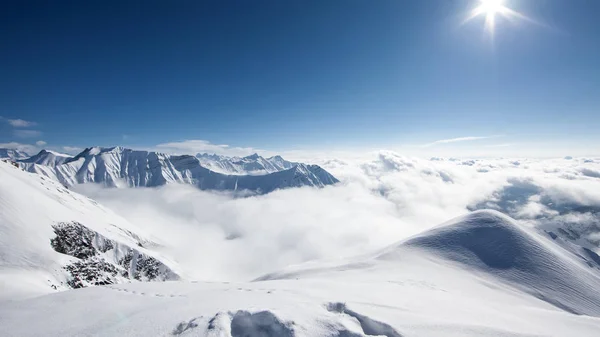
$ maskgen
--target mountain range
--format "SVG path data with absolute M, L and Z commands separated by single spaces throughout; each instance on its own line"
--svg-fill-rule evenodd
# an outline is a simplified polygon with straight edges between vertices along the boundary
M 0 159 L 9 159 L 14 161 L 15 160 L 25 159 L 30 157 L 30 155 L 23 151 L 18 150 L 16 149 L 0 148 Z
M 165 241 L 167 236 L 148 232 L 141 223 L 133 224 L 94 201 L 67 189 L 57 182 L 40 175 L 28 173 L 8 162 L 0 161 L 0 323 L 6 336 L 148 336 L 265 337 L 338 336 L 357 337 L 380 336 L 392 337 L 429 336 L 596 336 L 600 328 L 600 259 L 595 255 L 585 255 L 574 243 L 524 225 L 497 211 L 481 210 L 471 212 L 367 255 L 294 265 L 245 282 L 212 282 L 190 279 L 185 272 L 198 267 L 175 261 L 164 247 L 180 243 Z
M 280 156 L 276 156 L 265 158 L 255 153 L 249 156 L 243 157 L 229 157 L 220 155 L 204 153 L 195 155 L 203 166 L 213 171 L 225 174 L 251 174 L 255 175 L 272 173 L 293 168 L 295 166 L 299 165 L 299 163 L 291 162 L 284 159 Z
M 193 185 L 203 190 L 234 191 L 247 191 L 260 194 L 268 193 L 278 189 L 307 186 L 322 187 L 338 183 L 337 179 L 319 166 L 289 162 L 278 156 L 264 158 L 256 154 L 242 158 L 203 154 L 192 155 L 171 155 L 158 152 L 135 150 L 119 147 L 104 148 L 100 147 L 90 147 L 73 157 L 51 151 L 43 150 L 33 156 L 24 158 L 22 153 L 4 149 L 0 156 L 13 160 L 26 171 L 39 174 L 57 181 L 66 186 L 88 183 L 97 183 L 109 187 L 155 187 L 173 183 L 180 183 Z

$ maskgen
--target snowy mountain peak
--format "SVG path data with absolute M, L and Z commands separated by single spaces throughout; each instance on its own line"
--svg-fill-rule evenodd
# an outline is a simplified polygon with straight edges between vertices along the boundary
M 280 156 L 274 156 L 269 158 L 265 158 L 255 153 L 249 156 L 243 157 L 231 157 L 215 155 L 200 154 L 196 156 L 200 161 L 203 166 L 208 168 L 213 171 L 225 174 L 240 175 L 256 175 L 267 174 L 290 169 L 299 163 L 296 163 L 287 161 Z
M 81 152 L 78 156 L 83 154 L 88 155 L 96 155 L 104 153 L 119 153 L 129 149 L 119 146 L 114 146 L 116 147 L 93 147 L 87 148 Z
M 30 156 L 26 152 L 15 149 L 4 148 L 0 148 L 0 159 L 9 159 L 14 161 L 15 160 L 25 159 L 26 158 Z
M 198 158 L 206 158 L 215 160 L 219 160 L 225 158 L 224 156 L 218 155 L 214 153 L 213 154 L 205 153 L 199 153 L 195 156 Z
M 57 159 L 49 154 L 44 155 L 50 159 L 21 163 L 21 167 L 30 172 L 38 173 L 58 181 L 67 186 L 86 183 L 99 183 L 109 187 L 153 187 L 173 183 L 181 183 L 194 185 L 204 190 L 247 190 L 257 193 L 267 193 L 280 188 L 308 186 L 320 187 L 336 183 L 337 179 L 319 167 L 302 165 L 281 160 L 273 163 L 259 156 L 237 160 L 228 157 L 213 155 L 169 155 L 161 153 L 128 149 L 121 147 L 89 147 L 73 158 L 63 157 Z M 239 174 L 229 174 L 230 170 Z
M 35 155 L 28 158 L 19 160 L 18 163 L 29 164 L 36 164 L 52 166 L 60 165 L 72 158 L 70 155 L 64 154 L 44 149 Z

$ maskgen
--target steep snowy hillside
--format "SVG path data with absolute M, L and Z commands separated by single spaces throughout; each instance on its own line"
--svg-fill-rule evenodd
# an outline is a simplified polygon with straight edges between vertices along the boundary
M 72 156 L 52 151 L 46 150 L 42 150 L 37 154 L 28 158 L 17 160 L 21 164 L 26 167 L 30 165 L 35 164 L 50 166 L 56 166 L 65 163 L 68 159 L 72 158 Z
M 455 220 L 392 246 L 374 255 L 334 262 L 318 262 L 297 266 L 286 271 L 268 275 L 254 282 L 240 283 L 171 282 L 159 283 L 142 283 L 94 287 L 0 305 L 0 325 L 8 336 L 69 336 L 84 335 L 107 336 L 223 336 L 227 337 L 324 336 L 364 337 L 457 336 L 597 336 L 600 326 L 599 278 L 595 271 L 587 267 L 575 256 L 496 212 L 480 211 Z
M 28 158 L 30 156 L 26 153 L 15 149 L 0 148 L 0 159 L 5 159 L 16 160 Z
M 0 299 L 20 298 L 91 285 L 111 284 L 136 280 L 170 280 L 179 278 L 173 264 L 151 250 L 156 244 L 139 229 L 92 200 L 66 189 L 60 184 L 38 175 L 26 172 L 6 161 L 0 161 L 0 290 Z
M 205 153 L 203 154 L 197 154 L 196 157 L 200 160 L 201 165 L 213 171 L 225 174 L 250 174 L 254 175 L 272 173 L 289 169 L 299 164 L 297 163 L 287 161 L 280 156 L 276 156 L 265 158 L 256 154 L 240 158 L 241 157 L 230 157 L 213 154 L 213 155 Z
M 138 186 L 153 187 L 171 183 L 182 183 L 194 185 L 204 190 L 247 190 L 258 193 L 267 193 L 277 189 L 292 187 L 310 186 L 319 187 L 336 183 L 337 179 L 318 166 L 299 164 L 286 170 L 263 175 L 227 175 L 214 172 L 202 166 L 197 158 L 185 155 L 181 156 L 173 156 L 155 152 L 139 151 L 127 149 L 121 147 L 107 148 L 100 148 L 96 147 L 87 149 L 73 158 L 66 159 L 63 164 L 55 166 L 37 165 L 23 165 L 28 171 L 38 173 L 58 181 L 67 186 L 91 182 L 104 184 L 105 186 L 116 187 Z

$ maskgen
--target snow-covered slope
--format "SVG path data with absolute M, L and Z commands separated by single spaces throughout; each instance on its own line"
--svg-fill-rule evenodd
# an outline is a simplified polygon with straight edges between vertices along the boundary
M 490 210 L 481 210 L 453 220 L 388 248 L 374 256 L 333 268 L 303 268 L 264 276 L 260 280 L 275 279 L 285 279 L 330 273 L 342 269 L 368 269 L 385 261 L 409 268 L 414 257 L 424 258 L 441 264 L 454 266 L 475 276 L 484 278 L 495 284 L 503 284 L 519 290 L 568 312 L 594 316 L 600 316 L 600 271 L 598 262 L 593 257 L 577 254 L 558 245 L 551 239 L 521 225 L 509 217 L 499 212 Z
M 19 298 L 90 285 L 119 283 L 131 280 L 157 280 L 178 279 L 174 264 L 151 250 L 155 243 L 140 229 L 89 199 L 65 188 L 60 184 L 36 174 L 26 172 L 8 162 L 0 160 L 0 299 Z
M 0 148 L 0 159 L 5 159 L 16 160 L 28 158 L 30 156 L 26 153 L 15 149 Z
M 271 173 L 290 169 L 299 164 L 297 163 L 287 161 L 280 156 L 276 156 L 265 158 L 256 154 L 244 157 L 229 157 L 220 155 L 203 153 L 195 155 L 203 166 L 213 171 L 225 174 L 241 174 L 243 175 L 250 174 L 254 175 Z
M 224 336 L 228 337 L 289 336 L 384 336 L 388 337 L 433 336 L 597 336 L 600 326 L 597 274 L 561 248 L 496 212 L 480 211 L 451 221 L 440 227 L 401 242 L 373 255 L 341 261 L 309 263 L 266 276 L 254 282 L 238 283 L 173 282 L 143 283 L 94 287 L 0 305 L 0 323 L 4 334 L 11 336 L 69 336 L 84 335 L 107 336 Z
M 573 254 L 548 239 L 520 225 L 507 216 L 495 211 L 485 210 L 475 212 L 404 242 L 379 256 L 378 259 L 395 259 L 414 250 L 416 254 L 423 254 L 456 262 L 467 270 L 479 273 L 491 279 L 503 282 L 562 309 L 580 315 L 600 316 L 600 271 L 588 262 L 594 262 L 591 258 Z
M 33 164 L 43 165 L 50 166 L 55 166 L 60 165 L 72 157 L 72 156 L 48 150 L 42 150 L 37 154 L 28 158 L 18 160 L 19 163 L 26 166 Z
M 101 148 L 96 147 L 86 149 L 75 157 L 65 160 L 63 164 L 54 166 L 40 165 L 36 164 L 23 166 L 30 172 L 34 172 L 58 181 L 67 186 L 91 182 L 103 184 L 111 187 L 136 187 L 140 186 L 151 187 L 159 186 L 170 183 L 182 183 L 194 185 L 204 190 L 247 190 L 259 193 L 267 193 L 277 189 L 292 187 L 310 186 L 319 187 L 336 183 L 337 179 L 324 170 L 317 166 L 300 164 L 285 170 L 263 175 L 228 175 L 215 172 L 204 167 L 197 158 L 188 155 L 174 156 L 161 153 L 126 149 L 121 147 L 107 148 Z

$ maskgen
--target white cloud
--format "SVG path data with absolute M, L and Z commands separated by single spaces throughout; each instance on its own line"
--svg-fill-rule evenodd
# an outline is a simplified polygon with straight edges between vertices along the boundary
M 6 119 L 7 122 L 12 126 L 16 128 L 23 127 L 31 127 L 36 125 L 37 123 L 20 119 Z
M 446 144 L 450 143 L 463 142 L 480 140 L 499 137 L 501 136 L 468 136 L 466 137 L 460 137 L 456 138 L 439 140 L 423 145 L 423 147 L 429 147 L 441 144 Z
M 321 189 L 302 188 L 277 191 L 268 195 L 239 198 L 229 194 L 203 192 L 188 186 L 167 186 L 156 189 L 100 189 L 94 185 L 83 186 L 84 192 L 155 235 L 160 244 L 165 244 L 164 249 L 183 265 L 194 266 L 188 270 L 194 277 L 217 280 L 230 279 L 246 280 L 291 264 L 317 259 L 333 259 L 371 252 L 474 209 L 494 208 L 509 214 L 525 224 L 551 230 L 558 227 L 581 226 L 587 238 L 600 238 L 600 230 L 594 230 L 593 224 L 600 222 L 600 217 L 589 210 L 600 209 L 600 179 L 581 169 L 600 171 L 600 162 L 596 159 L 550 160 L 518 159 L 460 159 L 432 161 L 402 156 L 394 152 L 382 151 L 370 156 L 368 160 L 355 157 L 322 161 L 321 165 L 342 180 L 341 184 Z
M 62 150 L 69 154 L 76 154 L 80 153 L 83 149 L 84 148 L 68 146 L 64 146 L 63 145 Z
M 56 146 L 48 146 L 47 142 L 40 140 L 32 144 L 27 144 L 15 142 L 4 143 L 0 143 L 0 148 L 15 149 L 22 151 L 30 155 L 34 155 L 44 148 L 58 152 L 65 152 L 69 154 L 75 154 L 80 153 L 83 149 L 78 147 L 64 146 L 60 147 Z
M 488 145 L 485 147 L 495 148 L 499 148 L 515 146 L 517 144 L 509 143 L 502 143 L 500 144 L 496 144 Z
M 37 130 L 23 130 L 19 129 L 13 131 L 14 135 L 20 138 L 31 138 L 38 137 L 42 135 L 42 132 Z
M 372 250 L 391 243 L 400 238 L 416 232 L 415 228 L 402 223 L 395 205 L 359 184 L 349 184 L 320 190 L 309 188 L 282 190 L 263 196 L 236 198 L 228 194 L 204 192 L 186 185 L 170 185 L 155 189 L 101 189 L 95 185 L 77 186 L 83 192 L 109 207 L 154 235 L 167 253 L 184 266 L 194 266 L 186 271 L 194 277 L 206 280 L 248 280 L 291 264 L 322 258 L 338 258 Z
M 158 151 L 173 153 L 184 154 L 208 153 L 213 154 L 211 153 L 230 156 L 244 156 L 256 153 L 264 153 L 267 151 L 248 147 L 243 148 L 241 147 L 233 147 L 223 144 L 213 144 L 205 140 L 185 140 L 178 142 L 172 142 L 155 145 Z
M 0 148 L 15 149 L 26 153 L 31 155 L 36 153 L 39 152 L 39 148 L 35 145 L 18 143 L 19 142 L 11 142 L 7 143 L 0 143 Z

